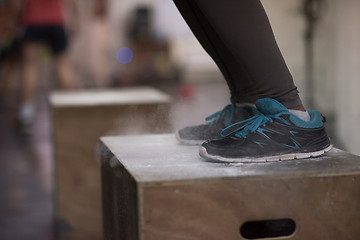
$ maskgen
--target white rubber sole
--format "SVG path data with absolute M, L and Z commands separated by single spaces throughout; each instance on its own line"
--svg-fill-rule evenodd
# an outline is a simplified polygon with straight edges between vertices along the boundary
M 182 139 L 179 135 L 178 130 L 175 135 L 177 140 L 178 141 L 183 144 L 190 145 L 200 145 L 206 141 L 204 140 L 192 140 Z
M 260 163 L 269 162 L 284 161 L 298 159 L 302 159 L 314 157 L 317 157 L 331 150 L 333 146 L 329 145 L 328 147 L 322 150 L 308 153 L 296 153 L 280 155 L 273 156 L 269 156 L 258 158 L 225 158 L 220 156 L 216 156 L 208 154 L 205 147 L 201 147 L 199 151 L 200 156 L 204 158 L 209 160 L 216 161 L 232 163 Z

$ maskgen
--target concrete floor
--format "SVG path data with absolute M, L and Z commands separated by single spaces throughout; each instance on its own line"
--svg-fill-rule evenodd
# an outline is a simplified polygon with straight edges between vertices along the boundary
M 49 114 L 48 114 L 46 98 L 42 96 L 38 100 L 38 112 L 33 129 L 34 135 L 25 137 L 17 133 L 16 129 L 17 101 L 11 96 L 1 96 L 0 116 L 0 154 L 1 158 L 0 165 L 0 240 L 53 240 L 53 221 L 52 182 L 52 155 Z

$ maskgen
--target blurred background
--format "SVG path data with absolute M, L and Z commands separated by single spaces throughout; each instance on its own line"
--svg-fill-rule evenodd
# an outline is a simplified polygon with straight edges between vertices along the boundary
M 66 50 L 60 55 L 45 46 L 29 46 L 23 41 L 26 15 L 22 9 L 25 1 L 0 0 L 0 240 L 38 239 L 53 240 L 53 188 L 53 172 L 54 166 L 50 109 L 48 101 L 48 94 L 55 89 L 72 89 L 119 88 L 133 86 L 153 86 L 173 96 L 174 101 L 170 116 L 174 130 L 188 125 L 204 122 L 204 118 L 228 104 L 230 97 L 224 80 L 216 66 L 197 41 L 172 2 L 168 0 L 63 0 L 61 7 L 64 17 L 64 24 L 68 38 Z M 360 1 L 354 0 L 263 0 L 280 48 L 291 71 L 306 106 L 317 109 L 327 117 L 327 129 L 335 146 L 360 155 L 360 127 L 360 111 L 359 105 L 360 75 Z M 132 62 L 126 63 L 130 58 L 122 54 L 129 47 L 133 55 Z

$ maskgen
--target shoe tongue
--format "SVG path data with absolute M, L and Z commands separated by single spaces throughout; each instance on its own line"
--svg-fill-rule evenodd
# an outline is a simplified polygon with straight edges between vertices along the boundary
M 259 111 L 265 115 L 274 115 L 283 112 L 288 112 L 288 109 L 279 102 L 273 99 L 269 98 L 263 98 L 256 101 L 256 106 Z

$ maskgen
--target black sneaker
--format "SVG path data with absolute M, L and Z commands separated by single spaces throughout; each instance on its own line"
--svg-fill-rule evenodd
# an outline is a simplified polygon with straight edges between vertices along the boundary
M 232 103 L 228 105 L 222 110 L 217 112 L 206 118 L 206 124 L 203 124 L 195 126 L 186 127 L 176 132 L 176 137 L 179 142 L 186 144 L 199 145 L 210 139 L 216 139 L 220 138 L 220 134 L 222 129 L 236 122 L 242 121 L 251 117 L 255 115 L 256 108 L 249 105 L 247 106 L 238 107 L 233 99 L 230 99 Z
M 231 125 L 224 129 L 220 134 L 225 138 L 216 140 L 210 140 L 204 143 L 200 149 L 200 156 L 206 159 L 211 160 L 227 162 L 260 162 L 299 159 L 319 156 L 330 150 L 332 146 L 324 128 L 322 115 L 318 111 L 310 110 L 308 112 L 311 118 L 309 122 L 304 121 L 293 114 L 285 107 L 276 100 L 268 98 L 257 100 L 256 105 L 259 112 L 251 118 Z

